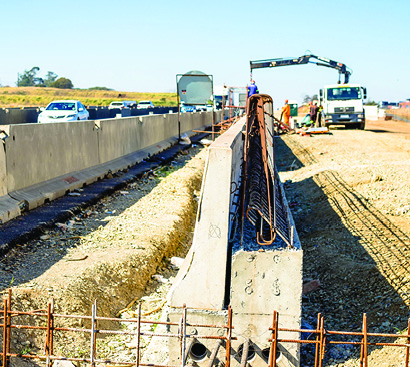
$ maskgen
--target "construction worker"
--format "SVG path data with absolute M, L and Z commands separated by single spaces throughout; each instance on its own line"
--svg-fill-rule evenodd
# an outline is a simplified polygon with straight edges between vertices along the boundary
M 252 96 L 254 94 L 258 94 L 259 92 L 258 87 L 256 85 L 254 80 L 252 80 L 250 85 L 246 88 L 248 88 L 248 97 Z
M 290 105 L 288 104 L 288 100 L 285 100 L 285 105 L 282 109 L 282 111 L 281 115 L 282 115 L 284 119 L 284 123 L 290 128 L 289 119 L 290 121 Z
M 317 116 L 318 116 L 319 106 L 318 108 L 317 102 L 313 102 L 315 103 L 311 105 L 310 110 L 310 116 L 311 122 L 314 126 L 316 124 Z
M 322 113 L 323 107 L 321 104 L 318 109 L 317 120 L 316 127 L 321 127 L 322 125 Z

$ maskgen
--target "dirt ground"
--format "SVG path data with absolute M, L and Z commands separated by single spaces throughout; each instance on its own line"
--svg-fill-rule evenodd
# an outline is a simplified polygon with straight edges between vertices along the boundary
M 26 310 L 46 309 L 48 301 L 53 297 L 56 312 L 64 314 L 90 315 L 93 302 L 98 299 L 98 316 L 114 317 L 133 302 L 142 304 L 144 313 L 156 308 L 164 302 L 158 296 L 158 288 L 165 294 L 169 279 L 177 271 L 170 265 L 170 258 L 176 255 L 184 257 L 190 246 L 206 152 L 202 145 L 185 150 L 170 165 L 158 169 L 87 209 L 66 223 L 56 223 L 55 229 L 46 232 L 39 238 L 19 245 L 0 261 L 0 284 L 5 295 L 10 286 L 13 291 L 13 309 Z M 29 331 L 25 333 L 13 332 L 12 337 L 12 350 L 18 353 L 22 351 L 38 352 L 44 341 L 43 335 Z M 57 354 L 68 356 L 84 355 L 89 343 L 85 337 L 85 344 L 71 339 L 71 334 L 56 339 L 55 348 Z M 126 339 L 117 341 L 114 348 L 101 345 L 102 357 L 107 357 L 114 349 L 135 351 L 135 347 L 125 348 Z M 150 277 L 161 272 L 161 281 L 156 281 Z M 69 326 L 84 326 L 82 321 L 77 325 L 73 322 Z M 107 338 L 106 343 L 113 341 Z
M 369 332 L 395 333 L 406 329 L 410 308 L 410 124 L 391 121 L 377 121 L 368 123 L 365 131 L 335 128 L 328 134 L 307 136 L 285 135 L 276 140 L 276 157 L 278 167 L 294 217 L 304 252 L 304 279 L 319 279 L 322 288 L 303 297 L 303 320 L 316 327 L 317 313 L 321 312 L 325 317 L 325 329 L 351 331 L 361 329 L 363 312 L 367 314 Z M 403 366 L 405 349 L 390 351 L 385 348 L 372 350 L 368 365 Z M 340 353 L 330 353 L 329 365 L 348 366 L 358 365 L 357 357 L 358 351 L 353 348 L 346 348 Z M 304 362 L 312 361 L 309 357 Z M 343 363 L 337 363 L 349 359 Z

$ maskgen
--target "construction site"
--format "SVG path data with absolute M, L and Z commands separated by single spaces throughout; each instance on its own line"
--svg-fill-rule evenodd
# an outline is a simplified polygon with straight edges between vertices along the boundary
M 2 366 L 128 366 L 175 367 L 395 366 L 410 366 L 410 126 L 408 122 L 381 118 L 365 109 L 366 88 L 349 82 L 350 70 L 343 64 L 311 54 L 299 58 L 251 61 L 251 69 L 304 64 L 315 57 L 319 64 L 339 71 L 339 84 L 325 86 L 320 92 L 321 118 L 298 125 L 306 113 L 295 111 L 291 125 L 283 117 L 268 94 L 247 94 L 249 88 L 224 87 L 221 111 L 170 114 L 62 124 L 2 125 L 0 131 L 4 151 L 0 151 L 0 220 L 0 284 L 3 296 L 1 349 Z M 213 79 L 201 72 L 195 71 L 177 77 L 178 101 L 189 106 L 190 83 Z M 67 155 L 66 130 L 75 137 L 70 156 L 57 167 L 46 169 L 30 156 L 35 152 L 48 159 Z M 90 160 L 79 166 L 75 159 L 76 150 Z M 214 91 L 206 90 L 203 106 Z M 61 151 L 47 150 L 61 145 Z

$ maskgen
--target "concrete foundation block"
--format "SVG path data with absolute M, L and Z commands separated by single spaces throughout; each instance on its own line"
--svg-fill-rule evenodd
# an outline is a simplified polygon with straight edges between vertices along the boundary
M 227 335 L 227 329 L 222 327 L 219 328 L 199 327 L 195 325 L 215 325 L 224 326 L 227 322 L 227 311 L 208 311 L 187 309 L 187 321 L 186 334 L 190 336 L 186 340 L 186 361 L 185 365 L 207 366 L 209 362 L 209 358 L 218 340 L 201 338 L 200 336 L 204 336 L 219 337 Z M 169 338 L 169 365 L 181 365 L 181 355 L 179 352 L 181 349 L 180 338 L 174 337 Z M 168 322 L 180 324 L 182 316 L 182 308 L 174 308 L 169 311 L 168 318 Z M 226 346 L 225 341 L 218 350 L 217 361 L 213 366 L 222 366 L 225 364 Z M 171 334 L 175 335 L 180 333 L 180 327 L 173 325 L 168 330 Z
M 300 316 L 301 308 L 302 284 L 302 260 L 303 252 L 300 250 L 282 249 L 284 250 L 272 250 L 261 252 L 256 252 L 238 251 L 233 255 L 232 264 L 231 305 L 235 312 L 245 314 L 271 314 L 274 310 L 283 315 L 287 315 Z

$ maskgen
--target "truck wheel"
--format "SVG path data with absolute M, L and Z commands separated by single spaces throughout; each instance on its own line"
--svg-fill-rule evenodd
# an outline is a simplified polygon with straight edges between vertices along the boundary
M 365 126 L 365 123 L 360 123 L 359 125 L 359 129 L 362 130 L 364 130 Z

